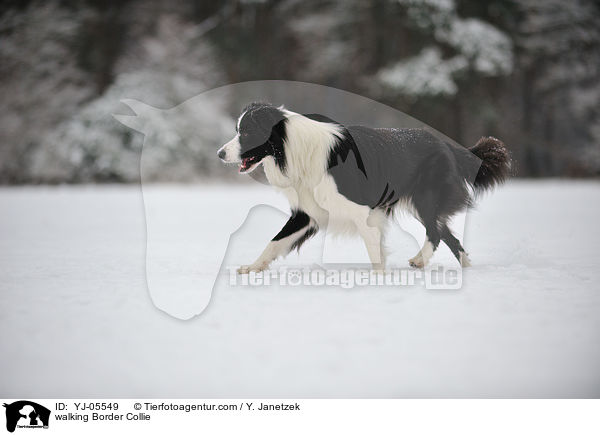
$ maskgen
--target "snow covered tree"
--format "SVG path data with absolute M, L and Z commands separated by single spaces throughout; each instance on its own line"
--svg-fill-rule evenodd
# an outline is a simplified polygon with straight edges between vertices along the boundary
M 57 2 L 32 3 L 23 10 L 11 9 L 0 15 L 0 96 L 0 181 L 7 182 L 31 181 L 30 175 L 27 169 L 31 155 L 39 145 L 45 142 L 48 133 L 59 123 L 77 112 L 79 105 L 93 96 L 93 81 L 78 64 L 74 53 L 82 26 L 91 12 L 88 8 L 77 12 L 60 7 Z
M 527 136 L 527 146 L 522 152 L 521 160 L 535 175 L 555 174 L 559 173 L 577 175 L 600 174 L 600 114 L 599 108 L 600 93 L 600 6 L 597 2 L 582 0 L 567 2 L 556 0 L 527 0 L 519 3 L 521 17 L 517 37 L 522 68 L 521 74 L 523 82 L 523 105 L 522 130 Z
M 507 75 L 513 71 L 513 52 L 510 38 L 492 25 L 476 18 L 464 19 L 458 16 L 454 0 L 399 0 L 412 24 L 432 38 L 432 45 L 426 45 L 416 55 L 383 68 L 376 76 L 384 86 L 384 92 L 391 91 L 413 98 L 432 96 L 451 96 L 456 94 L 458 89 L 457 79 L 469 69 L 478 74 L 488 76 Z M 442 50 L 451 53 L 443 57 Z
M 513 151 L 521 175 L 596 175 L 600 173 L 600 113 L 597 108 L 600 91 L 600 5 L 593 0 L 565 2 L 558 0 L 370 0 L 317 0 L 309 3 L 296 0 L 230 0 L 210 2 L 155 0 L 116 2 L 88 0 L 80 4 L 65 0 L 27 1 L 4 4 L 0 14 L 0 183 L 55 182 L 132 181 L 139 179 L 140 137 L 113 119 L 110 114 L 127 111 L 118 101 L 128 97 L 165 110 L 216 86 L 251 80 L 275 79 L 305 81 L 339 88 L 379 100 L 408 113 L 468 146 L 484 134 L 498 135 Z M 194 113 L 181 110 L 182 120 L 160 119 L 155 122 L 164 129 L 162 151 L 156 150 L 155 179 L 195 179 L 199 173 L 225 175 L 211 151 L 238 108 L 218 100 L 211 115 L 219 127 L 201 139 L 193 128 Z M 159 173 L 164 164 L 177 169 L 178 175 Z
M 59 181 L 88 182 L 96 180 L 105 181 L 137 181 L 139 176 L 142 137 L 114 119 L 111 115 L 124 111 L 120 99 L 136 99 L 161 109 L 169 109 L 205 90 L 220 78 L 210 45 L 203 38 L 203 27 L 186 22 L 174 15 L 158 16 L 155 33 L 141 38 L 128 45 L 122 61 L 115 66 L 115 80 L 100 97 L 85 103 L 75 115 L 61 123 L 32 154 L 30 169 L 32 176 L 43 181 Z M 156 110 L 151 127 L 153 147 L 145 149 L 145 175 L 152 180 L 191 180 L 223 169 L 215 157 L 215 150 L 229 132 L 224 132 L 225 126 L 234 128 L 222 102 L 213 101 L 210 110 L 203 110 L 204 118 L 198 119 L 199 111 L 177 110 L 177 116 L 167 116 L 167 111 Z M 202 121 L 212 123 L 210 128 L 202 125 Z

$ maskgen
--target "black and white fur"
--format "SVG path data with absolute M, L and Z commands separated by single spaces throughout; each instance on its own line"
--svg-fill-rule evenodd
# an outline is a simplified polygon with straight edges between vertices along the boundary
M 362 237 L 375 270 L 385 269 L 384 240 L 389 216 L 399 207 L 410 210 L 425 226 L 427 238 L 421 250 L 408 262 L 414 267 L 425 267 L 441 241 L 446 243 L 462 266 L 470 266 L 469 259 L 461 244 L 447 226 L 448 219 L 471 204 L 471 190 L 477 193 L 503 182 L 509 174 L 510 157 L 503 143 L 492 137 L 481 138 L 474 147 L 467 149 L 442 141 L 424 129 L 384 129 L 342 125 L 322 115 L 297 113 L 265 103 L 252 103 L 244 109 L 236 124 L 237 135 L 217 152 L 224 162 L 239 163 L 239 173 L 249 173 L 262 163 L 268 182 L 286 195 L 293 213 L 284 226 L 270 242 L 255 262 L 239 269 L 240 273 L 265 270 L 275 258 L 284 256 L 301 245 L 321 228 L 334 232 L 356 233 Z

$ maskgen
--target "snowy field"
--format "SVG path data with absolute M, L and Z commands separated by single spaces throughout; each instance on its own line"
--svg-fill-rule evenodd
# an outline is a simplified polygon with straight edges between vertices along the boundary
M 150 186 L 142 193 L 140 186 L 0 188 L 0 344 L 0 396 L 14 397 L 438 397 L 600 397 L 600 288 L 598 284 L 600 187 L 598 182 L 521 181 L 510 183 L 484 199 L 466 218 L 465 245 L 474 266 L 465 271 L 461 290 L 433 291 L 419 286 L 355 288 L 284 286 L 231 287 L 225 266 L 251 262 L 286 219 L 284 213 L 258 206 L 232 238 L 208 308 L 197 316 L 215 278 L 211 270 L 221 268 L 222 248 L 253 205 L 271 204 L 285 211 L 285 200 L 262 185 Z M 320 262 L 324 242 L 329 253 L 348 254 L 356 261 L 366 256 L 359 242 L 316 238 L 278 265 L 313 265 Z M 404 267 L 418 249 L 417 239 L 397 228 L 388 239 L 391 266 Z M 455 266 L 455 262 L 445 246 L 433 258 L 434 265 Z M 146 250 L 150 267 L 151 299 L 146 284 Z M 210 228 L 209 234 L 199 234 L 199 228 Z

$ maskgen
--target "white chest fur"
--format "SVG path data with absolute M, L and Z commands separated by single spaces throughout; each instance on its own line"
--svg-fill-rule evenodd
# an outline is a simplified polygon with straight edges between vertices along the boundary
M 365 222 L 369 217 L 372 211 L 369 207 L 354 203 L 339 193 L 335 182 L 331 176 L 325 172 L 321 174 L 320 179 L 312 178 L 311 180 L 293 179 L 283 174 L 276 165 L 272 158 L 265 158 L 264 167 L 267 178 L 271 184 L 286 196 L 292 209 L 298 209 L 303 211 L 316 221 L 317 225 L 322 229 L 326 228 L 335 233 L 355 233 L 357 222 Z
M 372 213 L 369 207 L 354 203 L 339 193 L 335 181 L 327 172 L 327 163 L 330 150 L 342 133 L 338 125 L 314 121 L 296 113 L 285 111 L 287 119 L 286 124 L 287 137 L 285 143 L 286 166 L 285 173 L 281 172 L 272 157 L 266 157 L 263 162 L 266 175 L 271 185 L 282 191 L 288 199 L 292 209 L 299 209 L 307 213 L 323 229 L 336 232 L 355 232 L 357 226 L 363 225 Z

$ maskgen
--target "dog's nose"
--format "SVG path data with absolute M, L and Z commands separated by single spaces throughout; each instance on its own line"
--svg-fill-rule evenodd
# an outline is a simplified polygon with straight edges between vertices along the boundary
M 225 150 L 222 149 L 218 151 L 218 157 L 223 160 L 224 160 L 226 154 Z

